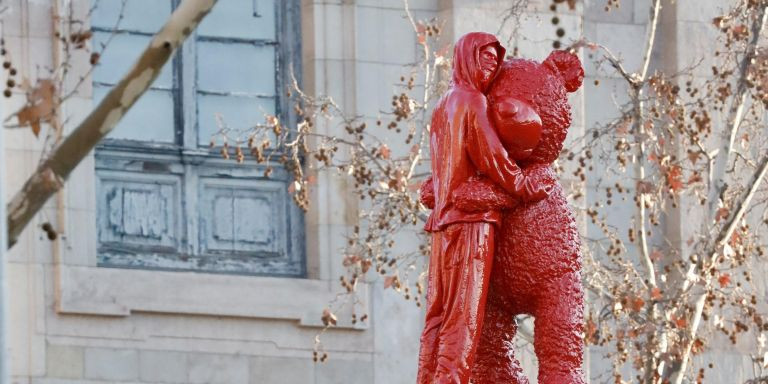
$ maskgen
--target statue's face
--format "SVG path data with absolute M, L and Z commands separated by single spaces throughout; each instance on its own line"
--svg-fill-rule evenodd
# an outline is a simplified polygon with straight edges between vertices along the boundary
M 539 115 L 532 106 L 527 103 L 512 96 L 508 96 L 496 100 L 494 104 L 491 106 L 492 114 L 499 138 L 512 159 L 519 161 L 528 158 L 541 139 L 542 129 L 542 122 Z
M 483 90 L 487 89 L 494 77 L 499 67 L 499 63 L 498 54 L 495 46 L 489 45 L 481 49 L 479 57 L 482 76 L 482 84 Z

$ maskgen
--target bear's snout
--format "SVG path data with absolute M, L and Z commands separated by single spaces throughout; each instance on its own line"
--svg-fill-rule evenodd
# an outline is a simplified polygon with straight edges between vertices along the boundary
M 515 97 L 509 96 L 497 100 L 492 106 L 492 114 L 499 138 L 511 157 L 516 161 L 520 161 L 528 158 L 541 139 L 542 131 L 542 121 L 540 116 L 531 105 Z

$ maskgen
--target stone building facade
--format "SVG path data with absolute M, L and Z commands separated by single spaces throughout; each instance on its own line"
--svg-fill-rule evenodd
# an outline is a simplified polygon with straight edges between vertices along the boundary
M 298 269 L 252 274 L 182 267 L 174 269 L 166 264 L 111 265 L 104 258 L 109 218 L 102 207 L 104 192 L 110 185 L 108 175 L 134 172 L 130 177 L 113 179 L 123 183 L 142 183 L 148 168 L 109 168 L 122 161 L 131 162 L 131 147 L 145 164 L 161 163 L 173 174 L 189 176 L 185 163 L 128 146 L 112 158 L 108 148 L 95 151 L 75 170 L 63 193 L 52 199 L 8 254 L 10 363 L 13 384 L 178 383 L 413 383 L 416 372 L 418 342 L 423 314 L 419 308 L 382 287 L 382 281 L 361 288 L 370 320 L 364 325 L 344 321 L 323 336 L 331 358 L 325 363 L 313 363 L 311 356 L 323 306 L 335 297 L 342 268 L 340 250 L 356 219 L 356 206 L 343 177 L 321 173 L 311 195 L 312 209 L 303 217 L 291 219 L 291 232 L 280 226 L 263 229 L 295 247 Z M 265 46 L 278 46 L 300 64 L 302 86 L 311 94 L 332 96 L 348 113 L 374 119 L 387 109 L 397 81 L 418 58 L 415 37 L 400 0 L 219 0 L 228 3 L 262 10 L 284 9 L 288 17 L 277 20 L 275 40 Z M 499 34 L 504 44 L 518 46 L 520 55 L 542 60 L 551 51 L 557 28 L 565 29 L 564 43 L 582 36 L 605 45 L 624 59 L 629 70 L 638 68 L 650 0 L 622 0 L 620 9 L 604 12 L 605 0 L 584 0 L 571 11 L 563 2 L 558 7 L 559 26 L 552 25 L 551 0 L 508 1 L 496 0 L 409 0 L 409 6 L 417 20 L 436 18 L 444 22 L 444 39 L 452 41 L 470 30 L 497 33 L 510 4 L 525 4 L 516 36 L 506 29 Z M 61 47 L 53 36 L 60 23 L 55 16 L 69 6 L 77 16 L 97 27 L 89 0 L 5 0 L 2 33 L 8 50 L 21 75 L 35 80 L 61 60 Z M 709 54 L 706 42 L 714 35 L 709 22 L 725 3 L 717 0 L 679 0 L 663 4 L 672 10 L 662 19 L 660 48 L 654 53 L 654 65 L 677 69 Z M 571 137 L 609 118 L 615 99 L 623 98 L 621 82 L 585 59 L 587 74 L 582 91 L 573 95 L 574 116 Z M 27 130 L 11 129 L 4 131 L 4 157 L 0 161 L 6 197 L 11 196 L 34 170 L 44 144 Z M 89 111 L 118 68 L 88 73 L 87 57 L 74 56 L 72 72 L 93 77 L 63 107 L 63 131 L 71 130 Z M 178 226 L 179 240 L 151 231 L 134 233 L 122 226 L 122 235 L 146 235 L 166 247 L 165 240 L 197 252 L 229 240 L 227 247 L 258 247 L 250 243 L 238 244 L 238 229 L 229 229 L 232 239 L 216 232 L 207 240 L 201 229 L 203 221 Z M 192 193 L 185 201 L 181 185 L 172 176 L 166 181 L 150 181 L 170 203 L 159 210 L 165 222 L 176 222 L 164 212 L 176 205 L 186 215 L 198 215 L 221 196 Z M 234 207 L 242 196 L 244 209 L 261 209 L 245 196 L 237 195 L 249 176 L 229 173 L 225 182 L 217 179 L 219 163 L 206 163 L 211 173 L 196 173 L 196 180 L 211 178 L 213 187 L 227 191 Z M 744 382 L 735 377 L 752 365 L 744 354 L 724 352 L 721 358 L 731 362 L 717 382 Z M 222 25 L 214 27 L 193 49 L 206 50 L 204 43 L 221 42 L 244 44 L 238 30 L 221 38 Z M 20 93 L 0 102 L 5 114 L 15 111 L 25 101 Z M 605 369 L 600 350 L 590 350 L 587 362 L 591 372 Z M 39 227 L 45 222 L 50 222 L 63 234 L 58 241 L 49 241 Z M 123 226 L 129 218 L 131 206 L 123 200 L 117 213 Z M 319 131 L 343 135 L 343 128 L 333 124 L 320 124 Z M 168 133 L 183 142 L 189 127 L 180 127 L 182 133 Z M 161 104 L 163 92 L 177 92 L 177 88 L 155 89 Z M 189 96 L 179 89 L 181 96 L 199 100 L 217 93 Z M 151 1 L 127 0 L 143 7 L 154 7 Z M 533 371 L 534 360 L 528 358 L 526 370 Z M 605 382 L 604 378 L 593 377 L 593 383 Z M 196 62 L 201 66 L 225 64 Z M 204 184 L 183 184 L 192 189 Z

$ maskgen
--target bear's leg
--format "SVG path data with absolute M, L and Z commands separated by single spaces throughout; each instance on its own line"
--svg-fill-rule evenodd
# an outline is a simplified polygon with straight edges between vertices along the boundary
M 583 293 L 579 273 L 573 272 L 565 275 L 557 281 L 553 282 L 545 296 L 540 298 L 535 312 L 535 328 L 534 345 L 536 354 L 539 361 L 539 375 L 538 379 L 540 384 L 585 384 L 582 366 L 583 360 L 583 341 L 582 337 L 583 319 Z
M 495 297 L 489 297 L 486 306 L 486 311 L 481 338 L 472 372 L 472 384 L 529 384 L 528 380 L 524 375 L 519 363 L 514 356 L 513 339 L 517 330 L 517 326 L 513 311 L 502 306 Z

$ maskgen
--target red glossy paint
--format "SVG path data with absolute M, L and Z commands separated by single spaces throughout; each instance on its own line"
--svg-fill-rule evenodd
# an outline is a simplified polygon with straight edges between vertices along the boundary
M 528 383 L 514 357 L 510 342 L 516 332 L 515 315 L 527 313 L 535 316 L 535 348 L 540 367 L 538 382 L 544 384 L 584 384 L 582 368 L 582 329 L 583 295 L 580 277 L 579 239 L 574 219 L 551 165 L 560 153 L 571 120 L 567 94 L 578 89 L 583 79 L 583 70 L 577 56 L 563 51 L 555 51 L 542 63 L 520 59 L 506 60 L 487 86 L 488 71 L 480 57 L 484 47 L 494 46 L 503 58 L 503 49 L 492 35 L 471 32 L 458 40 L 454 53 L 454 77 L 452 86 L 439 102 L 432 119 L 431 146 L 433 177 L 422 186 L 422 202 L 433 209 L 426 227 L 433 235 L 425 329 L 422 333 L 418 384 L 449 383 Z

